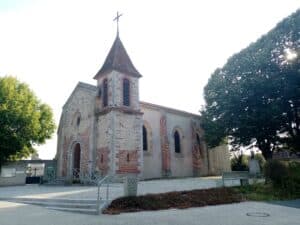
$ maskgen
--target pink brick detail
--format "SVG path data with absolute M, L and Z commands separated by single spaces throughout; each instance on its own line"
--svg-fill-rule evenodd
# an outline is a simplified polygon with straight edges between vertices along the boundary
M 117 169 L 116 173 L 122 174 L 127 173 L 140 173 L 140 171 L 138 168 L 139 165 L 138 160 L 139 155 L 137 150 L 121 150 L 117 153 L 116 158 L 118 158 L 118 162 L 116 163 Z
M 197 135 L 196 130 L 196 123 L 195 125 L 192 121 L 191 125 L 192 133 L 192 162 L 194 171 L 197 171 L 202 168 L 203 164 L 202 159 L 200 146 L 198 145 L 196 135 Z
M 194 145 L 192 150 L 193 162 L 193 167 L 194 169 L 198 169 L 202 168 L 203 164 L 202 162 L 202 158 L 200 153 L 200 149 L 198 145 Z
M 166 117 L 164 116 L 162 116 L 160 120 L 160 132 L 161 142 L 162 160 L 162 168 L 163 172 L 167 174 L 170 173 L 170 154 L 169 143 L 167 134 Z
M 63 148 L 62 161 L 62 174 L 60 174 L 64 177 L 67 176 L 67 172 L 68 158 L 68 150 L 70 143 L 71 138 L 69 137 L 64 136 Z
M 105 147 L 97 149 L 96 156 L 96 167 L 101 171 L 101 175 L 106 175 L 108 173 L 109 167 L 109 155 L 110 151 L 109 151 L 108 147 Z
M 81 134 L 80 135 L 80 139 L 82 143 L 81 150 L 81 157 L 80 162 L 81 166 L 80 171 L 84 173 L 87 173 L 88 171 L 89 153 L 89 134 L 90 136 L 89 128 L 88 128 Z

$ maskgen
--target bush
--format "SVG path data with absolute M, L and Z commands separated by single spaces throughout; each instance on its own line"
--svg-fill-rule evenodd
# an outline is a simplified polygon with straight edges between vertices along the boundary
M 290 190 L 293 193 L 295 193 L 300 196 L 300 163 L 298 162 L 291 162 L 289 163 L 288 172 L 288 180 L 286 181 L 289 192 Z
M 232 171 L 247 171 L 249 170 L 249 166 L 248 166 L 251 156 L 246 155 L 242 154 L 238 155 L 234 155 L 234 156 L 231 160 L 231 167 Z M 262 154 L 255 154 L 254 158 L 259 161 L 258 162 L 261 170 L 262 171 L 266 162 Z
M 260 169 L 262 172 L 265 166 L 266 162 L 266 161 L 263 155 L 261 154 L 255 154 L 254 159 L 255 157 L 256 161 L 257 159 L 260 167 Z
M 267 181 L 271 182 L 274 187 L 282 190 L 292 195 L 299 195 L 300 197 L 300 163 L 291 161 L 292 162 L 288 162 L 276 160 L 271 160 L 266 163 L 264 171 Z
M 242 154 L 238 155 L 235 155 L 231 160 L 231 167 L 232 171 L 247 171 L 249 170 L 248 165 L 248 157 Z
M 286 162 L 284 162 L 277 160 L 271 160 L 266 163 L 264 171 L 266 179 L 272 183 L 274 187 L 283 188 L 284 184 L 284 180 L 287 179 L 288 173 L 288 167 Z

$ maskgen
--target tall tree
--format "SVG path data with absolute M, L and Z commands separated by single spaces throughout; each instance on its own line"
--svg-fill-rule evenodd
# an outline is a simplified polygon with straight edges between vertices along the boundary
M 26 157 L 35 152 L 34 145 L 44 143 L 46 139 L 50 138 L 55 129 L 55 124 L 53 118 L 53 114 L 51 109 L 48 105 L 41 103 L 27 85 L 18 81 L 15 77 L 4 77 L 0 79 L 0 165 L 7 161 Z
M 248 145 L 255 139 L 258 146 L 262 151 L 265 158 L 271 158 L 273 150 L 285 147 L 295 151 L 300 149 L 300 9 L 293 14 L 278 24 L 275 28 L 255 42 L 240 52 L 232 56 L 223 67 L 218 69 L 212 74 L 210 79 L 204 90 L 206 105 L 202 112 L 203 118 L 203 125 L 206 130 L 206 137 L 208 144 L 212 147 L 217 145 L 227 136 L 234 147 L 238 147 L 242 145 Z

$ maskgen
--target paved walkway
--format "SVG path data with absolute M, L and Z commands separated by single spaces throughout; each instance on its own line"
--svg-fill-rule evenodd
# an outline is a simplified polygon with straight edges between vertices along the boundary
M 163 225 L 244 225 L 299 225 L 300 217 L 300 210 L 296 208 L 274 205 L 266 203 L 246 202 L 237 204 L 213 206 L 180 210 L 175 209 L 134 213 L 126 213 L 118 215 L 102 215 L 98 216 L 81 214 L 68 213 L 59 211 L 49 210 L 45 208 L 36 206 L 4 202 L 0 202 L 0 225 L 30 225 L 34 224 L 43 225 L 115 225 L 152 225 L 156 224 Z M 267 213 L 268 217 L 259 217 L 247 216 L 247 213 L 258 213 Z
M 97 193 L 97 187 L 79 186 L 56 186 L 34 185 L 25 185 L 27 186 L 4 187 L 0 187 L 0 198 L 13 197 L 21 197 L 44 198 L 59 198 L 82 199 L 96 199 Z M 221 185 L 221 177 L 211 177 L 209 178 L 191 178 L 177 179 L 159 180 L 143 181 L 139 182 L 138 187 L 138 194 L 140 195 L 150 193 L 158 193 L 183 190 L 202 189 L 216 187 Z M 110 185 L 110 199 L 114 199 L 123 195 L 123 184 L 118 183 L 114 183 Z M 104 185 L 101 189 L 101 193 L 103 196 L 106 192 L 106 188 Z M 229 183 L 230 186 L 234 183 Z
M 49 210 L 43 207 L 0 201 L 0 225 L 30 225 L 34 224 L 45 225 L 98 225 L 102 224 L 113 225 L 123 224 L 124 225 L 151 225 L 155 224 L 164 225 L 182 225 L 186 224 L 193 225 L 255 225 L 299 225 L 300 219 L 300 209 L 292 206 L 300 202 L 284 205 L 270 203 L 246 202 L 235 204 L 203 207 L 180 210 L 175 209 L 134 213 L 126 213 L 118 215 L 99 215 L 101 216 L 70 213 L 59 211 Z M 81 198 L 95 199 L 96 193 L 96 187 L 90 187 L 75 186 L 67 187 L 55 187 L 31 185 L 27 186 L 11 187 L 0 187 L 0 198 L 11 197 L 36 197 L 59 198 Z M 220 185 L 220 178 L 191 178 L 167 180 L 140 181 L 138 189 L 139 194 L 164 192 L 182 190 L 187 190 L 203 188 L 215 187 Z M 122 195 L 123 191 L 122 184 L 113 184 L 111 196 L 113 198 Z M 262 215 L 267 215 L 267 217 L 258 217 Z

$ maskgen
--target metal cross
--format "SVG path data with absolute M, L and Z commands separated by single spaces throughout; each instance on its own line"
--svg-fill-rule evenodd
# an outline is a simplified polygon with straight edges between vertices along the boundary
M 117 35 L 119 35 L 119 18 L 123 15 L 118 13 L 120 12 L 117 12 L 117 16 L 112 20 L 117 22 Z

